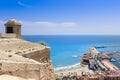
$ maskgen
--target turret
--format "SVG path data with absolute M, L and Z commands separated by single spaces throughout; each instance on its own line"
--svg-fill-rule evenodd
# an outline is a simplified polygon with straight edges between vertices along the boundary
M 19 22 L 15 19 L 11 19 L 3 25 L 5 25 L 5 33 L 8 34 L 15 34 L 16 36 L 16 38 L 21 38 L 21 23 Z

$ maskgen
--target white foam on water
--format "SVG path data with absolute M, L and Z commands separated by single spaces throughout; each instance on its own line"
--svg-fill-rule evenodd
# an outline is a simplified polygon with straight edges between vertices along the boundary
M 80 68 L 80 66 L 81 68 L 80 63 L 75 63 L 77 64 L 71 65 L 60 67 L 58 67 L 54 69 L 55 72 L 68 70 Z

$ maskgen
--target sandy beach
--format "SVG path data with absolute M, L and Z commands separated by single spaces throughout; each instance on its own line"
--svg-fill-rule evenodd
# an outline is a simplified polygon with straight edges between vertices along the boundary
M 75 66 L 71 68 L 69 68 L 71 66 L 67 66 L 63 68 L 62 66 L 62 69 L 55 71 L 56 76 L 62 76 L 65 75 L 63 76 L 74 75 L 80 75 L 81 77 L 82 73 L 85 74 L 89 74 L 89 73 L 93 74 L 91 73 L 95 74 L 90 70 L 89 70 L 87 65 L 83 65 L 85 66 L 81 66 L 77 67 L 79 66 L 75 67 Z M 66 67 L 68 67 L 68 68 L 67 70 Z

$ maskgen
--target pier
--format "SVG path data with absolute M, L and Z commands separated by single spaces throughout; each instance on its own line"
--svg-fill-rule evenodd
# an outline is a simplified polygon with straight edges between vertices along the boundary
M 55 80 L 72 80 L 70 79 L 75 80 L 120 80 L 120 71 L 119 67 L 118 67 L 111 62 L 111 58 L 112 59 L 109 55 L 114 54 L 112 55 L 117 54 L 119 54 L 120 56 L 120 52 L 106 52 L 100 53 L 97 49 L 97 47 L 90 47 L 89 49 L 90 53 L 87 53 L 82 56 L 82 60 L 80 64 L 84 66 L 81 66 L 76 69 L 74 68 L 70 70 L 63 70 L 56 72 L 56 77 L 57 79 Z

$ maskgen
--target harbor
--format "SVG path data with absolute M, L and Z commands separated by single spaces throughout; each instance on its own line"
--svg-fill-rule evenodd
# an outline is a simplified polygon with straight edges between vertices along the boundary
M 56 80 L 120 80 L 120 70 L 119 66 L 118 67 L 115 63 L 118 63 L 118 65 L 119 65 L 118 61 L 119 61 L 119 58 L 120 52 L 116 51 L 110 52 L 100 52 L 96 49 L 101 48 L 108 48 L 106 47 L 98 47 L 94 46 L 89 48 L 89 53 L 85 53 L 82 57 L 81 61 L 80 62 L 78 67 L 78 65 L 74 67 L 75 66 L 71 67 L 73 66 L 70 67 L 70 66 L 63 67 L 55 70 L 56 72 Z

